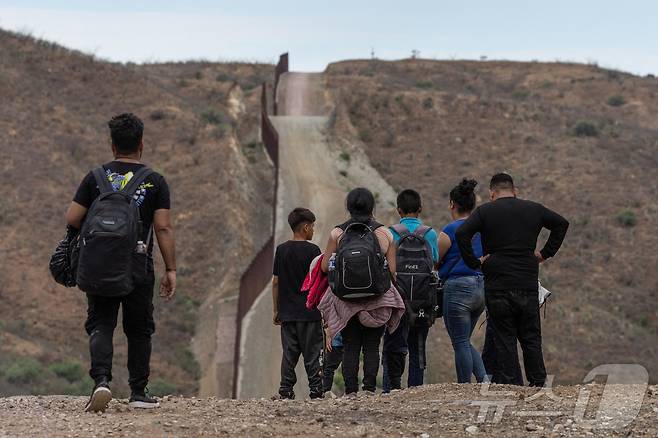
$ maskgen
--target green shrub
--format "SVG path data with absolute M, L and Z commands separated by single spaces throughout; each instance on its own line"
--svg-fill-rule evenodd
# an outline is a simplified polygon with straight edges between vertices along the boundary
M 434 84 L 430 81 L 425 80 L 423 81 L 417 81 L 414 85 L 418 88 L 424 89 L 428 89 L 433 88 Z
M 433 108 L 434 106 L 433 100 L 431 97 L 427 97 L 423 102 L 423 108 L 428 110 Z
M 234 81 L 234 77 L 231 75 L 225 72 L 221 72 L 216 76 L 216 80 L 219 82 L 225 82 Z
M 512 97 L 517 100 L 525 100 L 530 94 L 529 90 L 519 89 L 512 92 Z
M 598 136 L 598 128 L 592 123 L 588 121 L 580 121 L 576 123 L 573 131 L 574 135 L 578 137 L 594 137 Z
M 621 95 L 613 95 L 608 98 L 607 103 L 610 106 L 616 107 L 623 106 L 626 102 L 625 98 Z
M 152 395 L 160 397 L 173 394 L 177 392 L 177 388 L 172 384 L 162 379 L 156 379 L 149 384 L 149 391 Z
M 210 124 L 219 125 L 223 120 L 222 114 L 218 111 L 213 108 L 209 108 L 201 112 L 200 116 L 203 121 Z
M 84 378 L 85 374 L 82 366 L 79 362 L 71 361 L 65 361 L 52 364 L 49 368 L 52 372 L 58 376 L 67 380 L 72 383 L 80 380 Z
M 627 208 L 623 209 L 617 214 L 616 219 L 619 224 L 626 227 L 634 227 L 637 223 L 637 218 L 635 212 L 632 210 Z
M 11 225 L 16 220 L 17 216 L 14 208 L 7 201 L 0 198 L 0 225 Z
M 26 357 L 24 358 L 19 358 L 8 366 L 4 371 L 5 378 L 12 383 L 29 383 L 35 381 L 43 372 L 43 368 L 39 362 L 31 358 Z
M 193 354 L 189 349 L 185 348 L 186 349 L 179 349 L 176 354 L 176 358 L 182 369 L 192 376 L 196 379 L 200 377 L 200 369 L 199 365 L 196 361 Z
M 365 128 L 363 128 L 359 130 L 359 136 L 362 141 L 366 143 L 370 142 L 372 139 L 372 135 L 369 129 Z
M 346 170 L 340 170 L 339 173 L 341 176 L 346 177 L 347 177 L 348 173 Z
M 344 151 L 340 153 L 340 159 L 346 162 L 349 162 L 351 158 L 350 154 L 348 152 Z
M 82 395 L 86 396 L 92 391 L 94 384 L 92 379 L 84 377 L 83 379 L 70 383 L 63 389 L 62 393 L 66 395 L 80 396 Z
M 259 77 L 255 75 L 251 75 L 253 76 L 250 76 L 240 83 L 241 88 L 245 91 L 247 92 L 252 90 L 260 86 L 261 86 L 264 81 Z
M 203 78 L 203 73 L 201 71 L 197 71 L 195 74 L 195 79 L 200 80 Z

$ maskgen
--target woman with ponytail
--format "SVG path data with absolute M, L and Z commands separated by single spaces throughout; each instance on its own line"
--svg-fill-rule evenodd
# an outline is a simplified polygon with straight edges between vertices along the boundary
M 480 271 L 469 268 L 462 259 L 454 234 L 474 209 L 476 205 L 475 188 L 478 182 L 464 178 L 450 193 L 450 211 L 453 221 L 444 227 L 439 236 L 439 250 L 440 262 L 439 275 L 444 283 L 443 312 L 443 319 L 454 349 L 457 378 L 459 383 L 471 383 L 471 375 L 475 375 L 476 381 L 481 383 L 487 377 L 481 356 L 472 344 L 470 338 L 485 305 L 483 275 Z M 482 257 L 482 248 L 479 233 L 472 240 L 473 250 L 476 257 Z

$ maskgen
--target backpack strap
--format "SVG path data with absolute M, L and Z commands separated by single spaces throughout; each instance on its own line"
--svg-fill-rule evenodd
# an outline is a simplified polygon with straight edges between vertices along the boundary
M 128 194 L 132 195 L 145 180 L 145 179 L 155 172 L 146 166 L 139 169 L 132 177 L 126 186 L 121 190 Z
M 426 225 L 419 225 L 415 230 L 413 234 L 417 236 L 418 237 L 425 239 L 426 234 L 431 230 L 432 230 L 432 228 Z
M 96 168 L 92 171 L 92 175 L 93 175 L 99 190 L 101 194 L 106 193 L 110 193 L 114 191 L 112 186 L 107 177 L 105 169 L 101 166 Z
M 400 237 L 401 239 L 409 235 L 410 235 L 408 228 L 404 225 L 400 223 L 396 223 L 398 224 L 391 225 L 390 228 L 396 232 Z

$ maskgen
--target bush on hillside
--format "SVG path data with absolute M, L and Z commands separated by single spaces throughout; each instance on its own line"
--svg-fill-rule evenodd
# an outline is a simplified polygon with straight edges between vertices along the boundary
M 233 81 L 235 80 L 233 76 L 228 73 L 224 72 L 220 72 L 216 77 L 216 81 L 221 82 L 228 82 Z
M 209 108 L 203 111 L 202 111 L 200 115 L 202 120 L 207 123 L 217 125 L 221 124 L 223 120 L 222 114 L 218 111 L 213 108 Z
M 623 96 L 619 95 L 613 95 L 608 98 L 607 103 L 610 106 L 616 107 L 623 106 L 626 102 L 625 98 Z
M 149 391 L 152 395 L 160 397 L 177 393 L 177 388 L 172 384 L 162 379 L 156 379 L 149 384 Z
M 346 162 L 349 162 L 351 158 L 350 154 L 348 152 L 344 151 L 340 153 L 340 159 Z
M 434 103 L 432 98 L 431 97 L 427 97 L 423 102 L 423 108 L 427 110 L 431 109 L 434 107 Z
M 616 217 L 618 223 L 623 226 L 628 227 L 634 227 L 637 223 L 637 218 L 635 212 L 632 210 L 627 208 L 621 210 Z
M 414 85 L 418 88 L 425 89 L 429 89 L 433 87 L 433 83 L 430 81 L 417 81 Z
M 371 131 L 367 128 L 363 128 L 359 130 L 359 136 L 361 140 L 365 143 L 372 141 L 372 135 Z
M 15 384 L 34 382 L 43 372 L 43 366 L 33 358 L 25 357 L 17 359 L 6 367 L 3 374 L 8 381 Z
M 530 94 L 529 90 L 519 89 L 512 92 L 512 97 L 517 100 L 525 100 Z
M 240 82 L 240 87 L 246 92 L 250 91 L 262 85 L 264 81 L 263 79 L 256 75 L 253 75 Z
M 59 362 L 52 364 L 49 368 L 54 374 L 72 383 L 77 382 L 81 380 L 85 377 L 85 373 L 83 367 L 79 362 L 73 361 L 65 361 L 63 362 Z
M 576 123 L 573 131 L 575 136 L 580 137 L 594 137 L 598 136 L 598 128 L 592 123 L 588 121 L 580 121 Z

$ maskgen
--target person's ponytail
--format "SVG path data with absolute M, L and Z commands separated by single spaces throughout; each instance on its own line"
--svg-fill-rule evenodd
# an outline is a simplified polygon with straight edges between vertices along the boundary
M 450 199 L 457 207 L 458 213 L 469 213 L 474 209 L 476 204 L 475 189 L 478 184 L 476 180 L 472 179 L 463 178 L 461 182 L 450 191 Z

